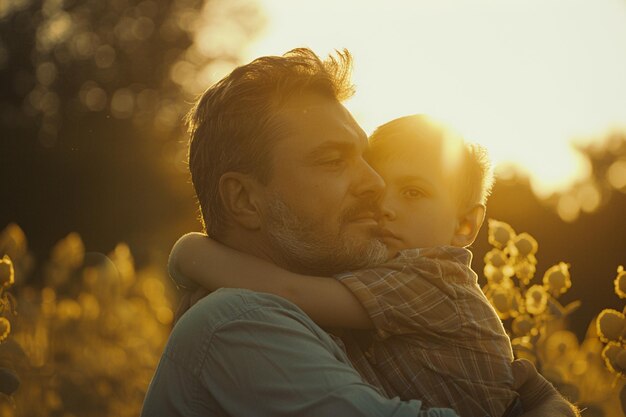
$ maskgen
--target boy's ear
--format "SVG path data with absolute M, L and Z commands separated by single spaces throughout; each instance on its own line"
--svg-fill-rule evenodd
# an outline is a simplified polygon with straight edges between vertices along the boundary
M 234 222 L 247 229 L 256 230 L 261 226 L 257 200 L 260 184 L 253 178 L 246 174 L 238 172 L 227 172 L 221 176 L 219 183 L 219 192 L 221 200 L 229 216 Z
M 486 208 L 484 204 L 476 204 L 460 216 L 458 219 L 457 227 L 451 243 L 453 245 L 451 246 L 464 247 L 471 245 L 475 240 L 484 220 Z

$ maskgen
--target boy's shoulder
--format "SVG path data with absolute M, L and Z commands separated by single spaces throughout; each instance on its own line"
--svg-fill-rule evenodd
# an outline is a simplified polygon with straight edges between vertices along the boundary
M 406 270 L 421 275 L 426 271 L 434 271 L 432 277 L 445 281 L 451 284 L 475 285 L 477 281 L 477 274 L 471 269 L 472 253 L 467 248 L 450 246 L 437 246 L 439 247 L 409 249 L 401 251 L 395 259 Z
M 436 246 L 438 247 L 420 248 L 412 248 L 401 250 L 396 257 L 389 260 L 390 263 L 397 262 L 411 262 L 411 261 L 427 259 L 435 261 L 458 263 L 469 267 L 471 264 L 472 256 L 472 252 L 466 248 L 462 247 L 448 246 Z
M 388 279 L 393 276 L 397 280 L 411 282 L 418 280 L 424 280 L 440 286 L 444 281 L 450 284 L 475 285 L 477 281 L 477 275 L 471 268 L 472 253 L 468 249 L 450 246 L 440 246 L 427 248 L 414 248 L 401 250 L 396 256 L 381 264 L 362 270 L 348 272 L 336 275 L 337 279 L 343 281 L 351 277 L 359 279 L 360 281 L 377 282 Z

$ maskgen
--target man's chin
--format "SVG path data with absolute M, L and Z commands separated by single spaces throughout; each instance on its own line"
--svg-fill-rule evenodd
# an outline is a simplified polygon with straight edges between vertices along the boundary
M 371 218 L 364 218 L 360 219 L 354 220 L 348 223 L 350 225 L 366 227 L 373 227 L 378 228 L 379 226 L 378 222 L 375 219 Z
M 339 238 L 342 244 L 344 254 L 348 254 L 350 263 L 353 263 L 352 268 L 356 267 L 361 268 L 367 267 L 379 264 L 387 260 L 387 248 L 381 240 L 375 237 L 378 226 L 374 226 L 346 228 L 343 234 Z
M 343 234 L 353 237 L 353 239 L 357 239 L 367 241 L 375 239 L 379 234 L 379 225 L 375 220 L 371 219 L 364 219 L 360 220 L 356 220 L 346 224 L 343 228 Z
M 379 228 L 377 223 L 365 222 L 352 222 L 346 225 L 342 228 L 340 234 L 336 237 L 339 241 L 343 242 L 343 246 L 350 246 L 359 248 L 359 250 L 369 247 L 376 241 L 381 241 L 378 237 L 378 232 Z

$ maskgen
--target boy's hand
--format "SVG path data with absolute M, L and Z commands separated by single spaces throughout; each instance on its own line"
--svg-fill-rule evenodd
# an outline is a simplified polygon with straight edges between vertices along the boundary
M 579 417 L 580 415 L 576 408 L 562 397 L 550 382 L 549 382 L 541 375 L 530 361 L 524 359 L 514 360 L 512 366 L 514 381 L 514 388 L 519 394 L 525 412 L 522 417 L 542 417 L 546 416 L 563 417 Z

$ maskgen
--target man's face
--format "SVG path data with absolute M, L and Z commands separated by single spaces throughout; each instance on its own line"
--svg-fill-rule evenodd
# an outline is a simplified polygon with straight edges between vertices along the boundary
M 384 241 L 393 257 L 401 249 L 431 247 L 451 244 L 457 225 L 458 208 L 455 196 L 456 181 L 453 173 L 458 171 L 446 169 L 440 150 L 424 147 L 415 149 L 382 161 L 372 161 L 372 165 L 383 178 L 387 186 L 382 202 L 383 214 L 380 224 Z
M 265 199 L 262 217 L 269 244 L 277 262 L 297 272 L 324 274 L 330 274 L 378 263 L 386 259 L 386 247 L 374 237 L 378 228 L 377 220 L 379 210 L 377 202 L 384 188 L 383 180 L 364 160 L 363 155 L 368 145 L 366 135 L 344 107 L 340 103 L 316 96 L 305 96 L 291 103 L 278 114 L 290 133 L 275 142 L 272 153 L 272 176 L 264 191 Z

